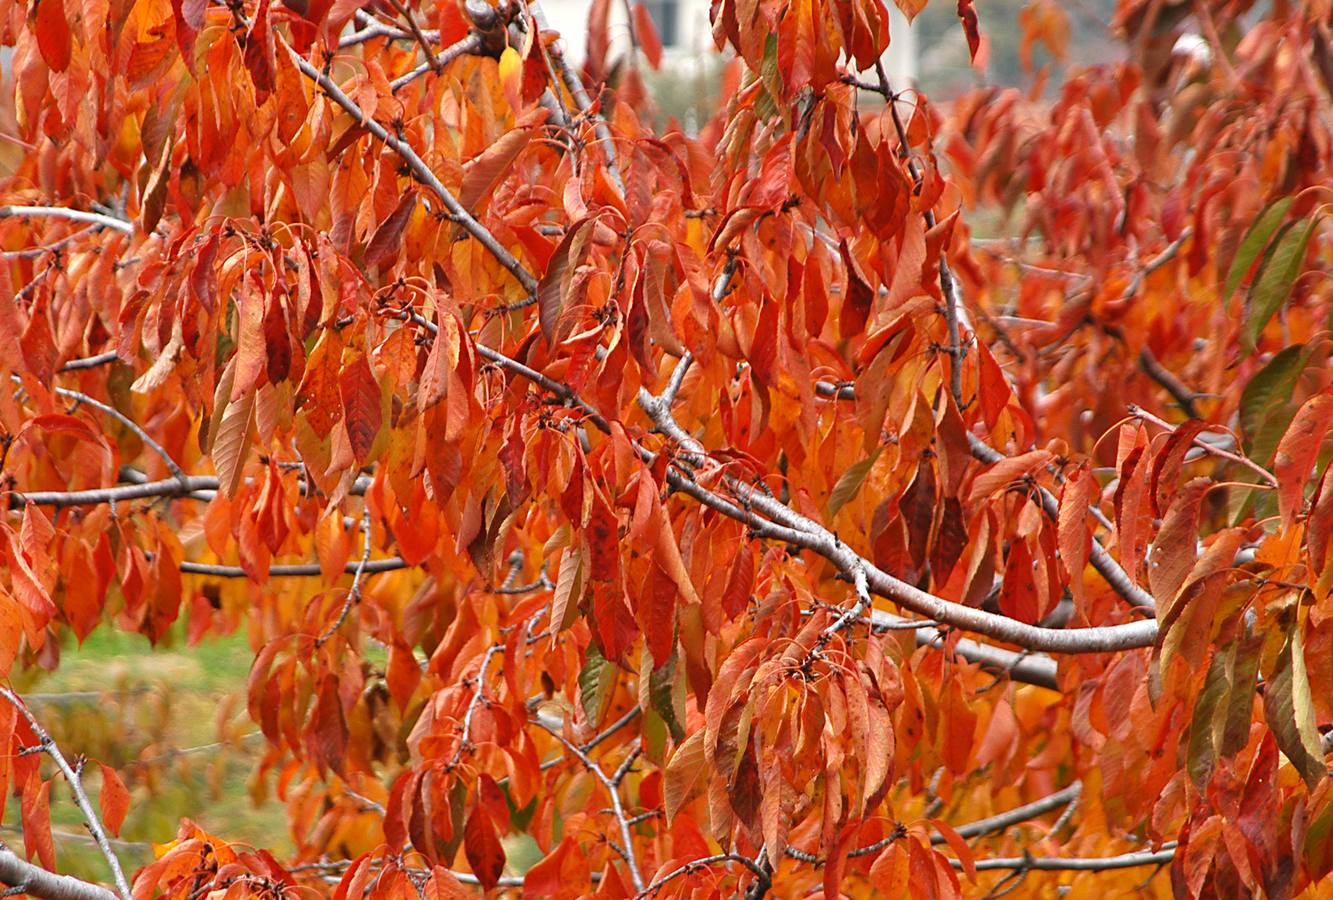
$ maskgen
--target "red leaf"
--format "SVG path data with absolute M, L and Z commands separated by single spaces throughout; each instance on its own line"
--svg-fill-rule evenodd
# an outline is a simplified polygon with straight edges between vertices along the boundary
M 130 794 L 114 769 L 104 764 L 99 763 L 102 775 L 102 785 L 100 797 L 101 813 L 104 825 L 113 836 L 119 835 L 121 827 L 129 808 Z
M 380 265 L 391 260 L 400 248 L 404 231 L 416 206 L 417 194 L 415 189 L 409 188 L 404 193 L 395 209 L 378 227 L 367 244 L 363 263 L 368 268 Z
M 1120 480 L 1115 493 L 1116 531 L 1121 564 L 1131 581 L 1136 579 L 1147 545 L 1151 514 L 1151 510 L 1147 500 L 1148 478 L 1148 465 L 1144 459 L 1145 447 L 1139 446 L 1129 452 L 1120 469 Z
M 506 856 L 495 829 L 488 814 L 478 803 L 472 809 L 465 823 L 464 836 L 464 848 L 466 857 L 473 872 L 486 890 L 494 888 L 498 881 L 505 865 Z
M 1091 548 L 1091 538 L 1088 522 L 1088 513 L 1094 491 L 1094 479 L 1086 462 L 1067 474 L 1060 501 L 1057 522 L 1057 532 L 1061 564 L 1069 579 L 1069 586 L 1076 608 L 1083 610 L 1085 589 L 1083 575 L 1088 562 Z
M 339 388 L 345 423 L 352 450 L 358 465 L 364 465 L 374 445 L 382 424 L 381 392 L 366 356 L 362 354 L 343 368 L 339 376 Z
M 55 71 L 63 71 L 68 67 L 71 56 L 71 36 L 67 14 L 62 0 L 40 0 L 35 4 L 34 17 L 35 33 L 40 54 L 48 66 Z
M 272 31 L 269 18 L 270 0 L 259 0 L 258 6 L 246 39 L 244 62 L 250 73 L 256 89 L 262 94 L 273 92 L 276 81 L 276 59 Z
M 845 340 L 863 333 L 873 303 L 875 291 L 861 274 L 860 269 L 850 251 L 845 240 L 840 247 L 847 274 L 847 291 L 839 318 L 839 336 Z
M 641 3 L 636 3 L 633 8 L 634 27 L 640 46 L 651 67 L 655 70 L 660 67 L 663 49 L 660 37 L 648 9 Z
M 636 610 L 638 622 L 654 664 L 654 669 L 659 668 L 669 660 L 675 644 L 676 609 L 679 589 L 671 577 L 655 562 L 650 568 Z
M 965 33 L 971 59 L 976 65 L 981 40 L 978 17 L 972 0 L 957 0 L 957 13 Z
M 562 900 L 588 896 L 591 890 L 589 863 L 587 854 L 582 851 L 572 837 L 567 836 L 553 851 L 529 869 L 524 878 L 524 897 L 557 900 Z

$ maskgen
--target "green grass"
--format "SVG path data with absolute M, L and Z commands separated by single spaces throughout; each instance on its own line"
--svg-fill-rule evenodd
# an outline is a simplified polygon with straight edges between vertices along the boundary
M 280 858 L 293 851 L 283 804 L 271 798 L 258 807 L 252 801 L 248 785 L 265 742 L 251 737 L 227 747 L 206 747 L 218 741 L 222 725 L 229 740 L 254 733 L 245 705 L 245 684 L 253 654 L 242 634 L 207 640 L 192 648 L 186 646 L 180 625 L 155 649 L 144 638 L 103 625 L 80 647 L 71 639 L 63 647 L 57 671 L 14 673 L 13 684 L 71 761 L 81 755 L 117 767 L 131 794 L 131 806 L 116 849 L 128 875 L 154 858 L 151 844 L 173 840 L 181 818 L 189 817 L 212 834 L 271 850 Z M 104 882 L 110 880 L 107 865 L 91 841 L 67 787 L 58 775 L 52 782 L 51 814 L 60 872 Z M 9 797 L 5 807 L 0 840 L 22 848 L 18 797 Z M 96 805 L 101 776 L 91 761 L 84 781 Z M 50 778 L 56 769 L 46 760 L 42 773 Z M 187 754 L 173 753 L 188 748 L 202 748 Z

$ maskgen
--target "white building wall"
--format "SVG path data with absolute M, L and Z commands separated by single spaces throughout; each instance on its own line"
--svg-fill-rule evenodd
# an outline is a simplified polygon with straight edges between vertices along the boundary
M 675 0 L 678 13 L 679 40 L 676 46 L 664 48 L 663 68 L 678 65 L 688 66 L 691 61 L 715 52 L 709 18 L 710 0 Z M 895 90 L 901 90 L 915 84 L 917 73 L 917 38 L 901 11 L 889 3 L 891 44 L 884 58 L 886 71 Z M 549 27 L 560 32 L 569 60 L 580 66 L 586 55 L 586 35 L 590 0 L 541 0 Z M 609 18 L 613 57 L 629 47 L 626 4 L 620 0 L 611 0 Z

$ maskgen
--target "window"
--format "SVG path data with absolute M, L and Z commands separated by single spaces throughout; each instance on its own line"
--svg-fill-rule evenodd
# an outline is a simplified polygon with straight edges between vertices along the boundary
M 670 48 L 679 46 L 680 36 L 679 22 L 680 16 L 680 0 L 642 0 L 642 4 L 647 10 L 658 33 L 662 46 L 666 48 Z

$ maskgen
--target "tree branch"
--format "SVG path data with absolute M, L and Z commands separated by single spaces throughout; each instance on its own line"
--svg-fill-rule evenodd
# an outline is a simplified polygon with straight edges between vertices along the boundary
M 1162 850 L 1133 852 L 1111 857 L 1013 857 L 976 860 L 975 867 L 978 871 L 1006 869 L 1019 870 L 1023 869 L 1051 871 L 1104 871 L 1170 863 L 1174 859 L 1176 848 L 1173 841 Z M 956 869 L 962 869 L 962 862 L 950 858 L 951 865 Z
M 321 647 L 337 633 L 346 621 L 353 606 L 361 601 L 361 582 L 371 561 L 372 541 L 371 513 L 368 507 L 363 513 L 361 527 L 363 538 L 363 556 L 355 568 L 353 580 L 336 621 L 329 628 L 326 632 L 318 637 L 315 642 L 316 649 Z
M 22 888 L 25 894 L 45 900 L 118 900 L 117 894 L 99 886 L 70 876 L 55 874 L 24 860 L 5 847 L 0 847 L 0 883 Z
M 1078 798 L 1081 794 L 1083 787 L 1081 781 L 1076 781 L 1067 787 L 1040 799 L 998 814 L 962 825 L 955 829 L 960 836 L 968 839 L 992 833 L 1026 821 L 1053 810 Z M 939 845 L 947 842 L 943 835 L 936 833 L 931 836 L 931 844 Z
M 17 696 L 7 688 L 0 686 L 0 696 L 9 701 L 28 723 L 39 742 L 39 746 L 55 763 L 69 785 L 76 804 L 83 815 L 90 832 L 107 862 L 122 900 L 131 900 L 131 894 L 118 858 L 111 847 L 102 824 L 83 787 L 79 773 L 70 765 L 51 736 L 41 725 Z
M 609 794 L 624 844 L 624 857 L 634 885 L 641 897 L 646 891 L 636 858 L 631 831 L 618 790 L 619 785 L 617 780 L 607 776 L 595 762 L 581 749 L 565 738 L 559 729 L 534 716 L 531 721 L 553 736 L 591 772 L 602 784 Z M 623 778 L 623 772 L 617 772 L 617 776 Z
M 692 861 L 672 870 L 645 887 L 641 887 L 635 898 L 643 898 L 653 895 L 672 880 L 710 866 L 726 862 L 736 862 L 742 864 L 764 883 L 770 881 L 770 875 L 753 860 L 740 854 L 730 853 L 722 853 Z
M 0 206 L 0 219 L 12 217 L 29 218 L 43 217 L 48 218 L 59 218 L 92 224 L 113 229 L 129 235 L 133 234 L 134 228 L 133 224 L 124 220 L 98 213 L 60 207 L 7 205 L 9 206 Z
M 307 78 L 315 82 L 337 105 L 350 114 L 376 138 L 385 144 L 402 158 L 417 180 L 435 194 L 456 222 L 481 244 L 503 267 L 510 272 L 531 297 L 535 297 L 538 285 L 536 278 L 506 249 L 502 246 L 491 232 L 471 215 L 435 175 L 410 145 L 385 129 L 380 123 L 366 115 L 363 109 L 325 74 L 311 64 L 279 36 L 280 41 L 292 60 Z

